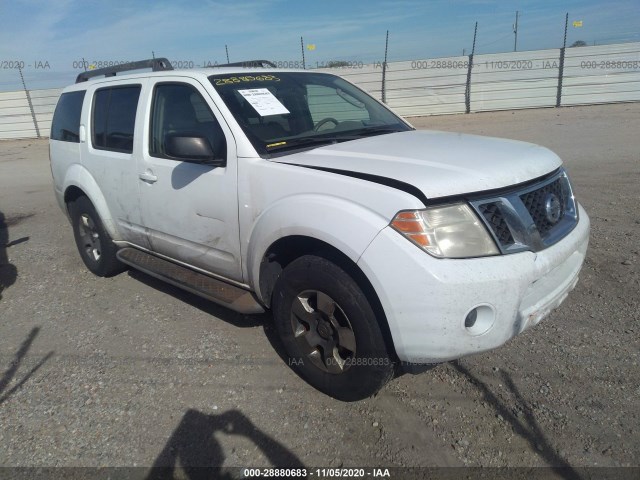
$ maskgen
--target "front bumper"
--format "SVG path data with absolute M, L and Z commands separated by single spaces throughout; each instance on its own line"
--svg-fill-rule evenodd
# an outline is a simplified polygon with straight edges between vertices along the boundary
M 589 219 L 583 208 L 579 206 L 579 221 L 573 230 L 557 244 L 536 253 L 526 252 L 498 256 L 469 259 L 436 259 L 413 245 L 390 227 L 381 231 L 360 258 L 358 264 L 371 282 L 379 297 L 387 319 L 397 355 L 402 362 L 420 364 L 441 362 L 496 348 L 526 329 L 538 323 L 563 301 L 576 284 L 587 250 L 589 230 Z M 475 308 L 478 313 L 476 322 L 472 327 L 464 326 L 467 315 Z

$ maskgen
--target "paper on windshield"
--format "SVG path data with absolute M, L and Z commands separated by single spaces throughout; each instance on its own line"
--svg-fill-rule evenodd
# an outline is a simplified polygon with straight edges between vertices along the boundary
M 282 103 L 266 88 L 258 88 L 254 89 L 249 89 L 237 90 L 252 106 L 260 116 L 265 116 L 282 114 L 286 114 L 290 113 Z

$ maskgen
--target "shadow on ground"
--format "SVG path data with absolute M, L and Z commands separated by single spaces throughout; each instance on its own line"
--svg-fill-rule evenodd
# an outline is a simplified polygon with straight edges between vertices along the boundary
M 289 365 L 288 356 L 279 338 L 273 322 L 273 317 L 270 310 L 262 314 L 246 315 L 238 313 L 203 298 L 162 281 L 135 269 L 131 268 L 128 272 L 129 276 L 136 280 L 141 282 L 148 286 L 173 297 L 187 304 L 196 308 L 209 315 L 239 328 L 247 328 L 262 327 L 266 337 L 276 353 L 285 364 Z
M 17 268 L 9 262 L 7 251 L 9 244 L 8 225 L 6 221 L 5 216 L 1 211 L 0 213 L 0 299 L 1 301 L 3 291 L 15 283 L 17 276 Z
M 53 351 L 50 352 L 37 363 L 34 367 L 30 369 L 24 377 L 15 384 L 12 388 L 8 389 L 11 382 L 15 376 L 24 358 L 40 330 L 40 327 L 34 327 L 19 348 L 9 366 L 0 379 L 0 405 L 6 401 L 10 396 L 23 386 L 30 377 L 53 355 Z
M 494 394 L 489 387 L 457 361 L 449 363 L 479 389 L 488 403 L 493 406 L 494 410 L 512 425 L 513 431 L 527 441 L 533 450 L 539 454 L 559 477 L 569 480 L 578 480 L 582 478 L 574 468 L 565 461 L 556 451 L 538 424 L 530 404 L 525 400 L 508 373 L 501 371 L 504 385 L 514 395 L 516 406 L 523 414 L 521 419 L 516 416 L 511 408 Z
M 263 454 L 274 468 L 304 469 L 301 461 L 283 445 L 260 430 L 240 411 L 232 410 L 216 415 L 210 415 L 191 409 L 184 416 L 155 461 L 146 480 L 166 480 L 176 478 L 186 478 L 190 480 L 218 478 L 237 478 L 237 472 L 223 468 L 225 458 L 222 447 L 217 439 L 226 436 L 242 436 L 251 441 Z
M 130 268 L 128 272 L 129 276 L 136 280 L 141 282 L 150 287 L 169 295 L 202 311 L 207 314 L 220 319 L 236 327 L 247 328 L 257 327 L 267 323 L 271 322 L 271 314 L 250 315 L 246 315 L 235 312 L 229 309 L 165 282 L 133 268 Z

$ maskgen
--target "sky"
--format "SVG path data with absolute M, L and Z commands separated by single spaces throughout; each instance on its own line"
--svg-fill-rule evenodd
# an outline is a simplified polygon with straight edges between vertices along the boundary
M 515 11 L 519 11 L 518 32 L 518 51 L 562 47 L 565 16 L 569 12 L 568 45 L 580 39 L 591 45 L 640 41 L 640 0 L 522 0 L 504 1 L 482 0 L 427 0 L 367 1 L 335 0 L 289 2 L 284 0 L 242 1 L 145 0 L 131 1 L 105 0 L 0 0 L 0 91 L 20 89 L 21 83 L 15 62 L 24 62 L 24 76 L 28 89 L 61 87 L 74 82 L 83 62 L 130 61 L 162 56 L 186 66 L 225 63 L 227 45 L 230 61 L 265 59 L 294 63 L 302 60 L 300 38 L 304 38 L 306 67 L 316 67 L 333 60 L 368 63 L 384 61 L 385 31 L 389 31 L 388 62 L 469 54 L 472 45 L 474 24 L 478 22 L 476 54 L 513 51 Z M 573 22 L 582 20 L 582 27 L 572 27 Z

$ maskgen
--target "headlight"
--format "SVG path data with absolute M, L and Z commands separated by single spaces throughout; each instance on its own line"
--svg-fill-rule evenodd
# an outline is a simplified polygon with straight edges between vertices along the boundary
M 415 244 L 433 256 L 444 258 L 461 258 L 497 255 L 499 252 L 494 242 L 481 222 L 468 205 L 464 204 L 456 204 L 448 206 L 429 208 L 421 210 L 399 212 L 391 222 L 391 226 Z

